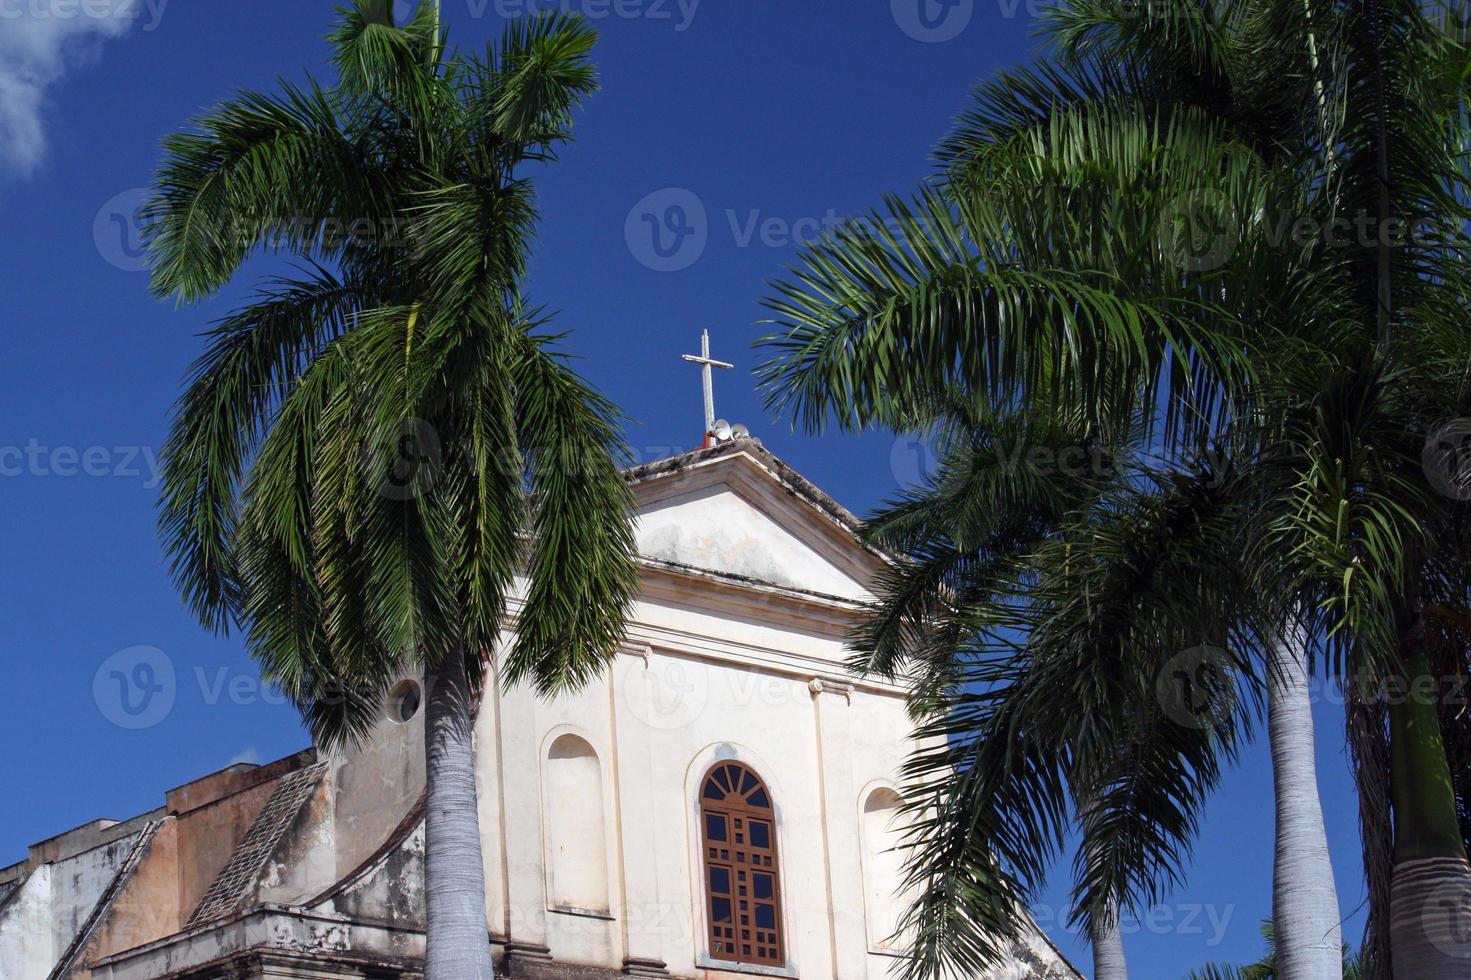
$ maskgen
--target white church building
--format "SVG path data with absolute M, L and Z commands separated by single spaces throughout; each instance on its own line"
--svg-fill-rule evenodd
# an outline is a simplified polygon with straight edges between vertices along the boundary
M 895 821 L 903 790 L 896 776 L 911 747 L 905 688 L 847 674 L 843 636 L 863 611 L 883 558 L 858 543 L 852 516 L 752 439 L 741 438 L 634 470 L 643 585 L 620 653 L 598 684 L 554 702 L 488 685 L 476 717 L 476 746 L 490 936 L 501 975 L 524 979 L 640 977 L 881 980 L 902 966 L 903 945 L 892 938 L 903 903 Z M 124 821 L 100 820 L 30 847 L 27 859 L 0 871 L 0 980 L 203 980 L 207 978 L 414 978 L 422 968 L 423 734 L 416 683 L 405 677 L 384 706 L 384 717 L 362 749 L 338 756 L 307 751 L 265 766 L 237 765 L 168 792 L 158 810 Z M 1077 974 L 1038 932 L 995 978 L 1077 978 Z

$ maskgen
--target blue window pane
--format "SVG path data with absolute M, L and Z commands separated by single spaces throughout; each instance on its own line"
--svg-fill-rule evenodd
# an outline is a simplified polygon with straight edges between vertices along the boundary
M 716 784 L 713 780 L 707 782 L 703 795 L 706 798 L 719 801 L 724 799 L 725 794 Z
M 748 798 L 749 805 L 767 810 L 770 806 L 769 799 L 764 788 L 762 788 Z
M 757 899 L 772 899 L 774 892 L 774 882 L 771 875 L 763 874 L 756 874 L 753 876 L 754 896 Z
M 731 885 L 729 869 L 713 867 L 710 870 L 710 888 L 713 893 L 729 894 Z
M 729 899 L 716 897 L 712 899 L 712 915 L 715 922 L 720 923 L 728 923 L 732 922 L 733 913 L 731 903 Z
M 775 929 L 775 915 L 774 906 L 770 905 L 758 905 L 755 911 L 756 923 L 759 928 L 770 929 Z
M 706 829 L 707 837 L 710 841 L 723 842 L 728 841 L 726 821 L 723 815 L 716 814 L 706 814 Z
M 755 847 L 766 849 L 771 848 L 770 825 L 763 822 L 752 820 L 749 824 L 750 844 Z

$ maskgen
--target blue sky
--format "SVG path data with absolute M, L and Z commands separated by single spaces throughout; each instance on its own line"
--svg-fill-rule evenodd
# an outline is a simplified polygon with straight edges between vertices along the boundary
M 200 346 L 195 334 L 243 296 L 238 288 L 199 308 L 178 309 L 150 297 L 130 217 L 159 159 L 159 139 L 234 90 L 324 71 L 322 35 L 332 20 L 327 0 L 253 0 L 247 3 L 148 0 L 0 0 L 0 366 L 0 512 L 6 561 L 0 562 L 0 659 L 6 668 L 0 773 L 10 804 L 0 809 L 0 865 L 23 857 L 25 846 L 95 817 L 125 817 L 161 804 L 163 791 L 237 760 L 270 761 L 306 743 L 292 711 L 262 687 L 238 640 L 202 633 L 172 592 L 154 532 L 156 459 L 181 376 Z M 815 0 L 561 0 L 597 21 L 603 89 L 578 120 L 577 143 L 540 178 L 544 218 L 530 281 L 535 299 L 555 309 L 585 372 L 634 419 L 628 440 L 645 460 L 695 446 L 703 424 L 697 372 L 679 360 L 711 329 L 715 355 L 738 365 L 716 378 L 719 414 L 747 424 L 767 445 L 856 511 L 867 511 L 918 469 L 921 452 L 909 441 L 879 435 L 810 437 L 765 414 L 751 379 L 763 288 L 825 224 L 913 186 L 929 169 L 927 154 L 978 78 L 1031 56 L 1037 0 L 1032 0 Z M 1256 745 L 1210 809 L 1189 883 L 1125 931 L 1136 976 L 1174 977 L 1205 960 L 1255 958 L 1258 921 L 1270 911 L 1272 802 L 1266 747 Z M 1319 697 L 1321 778 L 1349 938 L 1360 934 L 1363 896 L 1351 786 L 1344 758 L 1340 698 Z M 454 43 L 480 47 L 534 0 L 443 0 Z M 166 709 L 138 719 L 121 712 L 108 680 L 115 666 L 173 692 Z M 1066 861 L 1038 916 L 1079 966 L 1088 964 L 1086 947 L 1057 924 L 1066 894 Z

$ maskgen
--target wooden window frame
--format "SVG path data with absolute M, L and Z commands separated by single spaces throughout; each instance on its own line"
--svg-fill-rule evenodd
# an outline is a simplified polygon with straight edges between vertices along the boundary
M 699 782 L 702 889 L 707 920 L 706 939 L 712 960 L 765 969 L 784 969 L 787 965 L 782 888 L 774 804 L 768 785 L 749 765 L 729 760 L 712 765 Z M 756 897 L 756 875 L 770 875 L 772 892 L 769 900 Z M 752 824 L 767 826 L 767 846 L 756 846 L 752 836 Z M 772 926 L 753 924 L 758 906 L 772 909 Z M 717 919 L 717 902 L 728 902 L 729 919 Z M 726 892 L 715 891 L 715 880 L 724 872 Z M 712 839 L 712 829 L 720 827 L 726 840 Z

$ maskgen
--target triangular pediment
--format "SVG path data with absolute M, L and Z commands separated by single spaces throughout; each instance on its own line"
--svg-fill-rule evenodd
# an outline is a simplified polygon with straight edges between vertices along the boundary
M 647 466 L 634 473 L 638 508 L 637 538 L 641 555 L 648 560 L 717 573 L 727 578 L 857 601 L 870 599 L 872 579 L 883 560 L 853 537 L 853 517 L 753 441 L 744 441 Z

